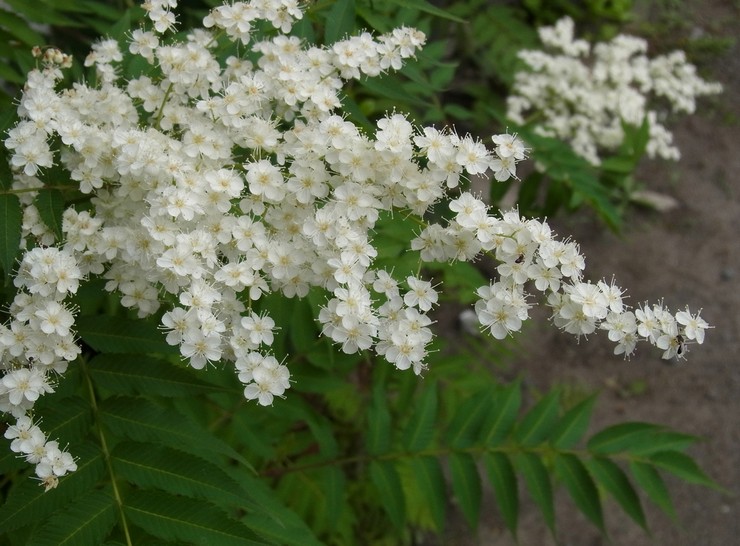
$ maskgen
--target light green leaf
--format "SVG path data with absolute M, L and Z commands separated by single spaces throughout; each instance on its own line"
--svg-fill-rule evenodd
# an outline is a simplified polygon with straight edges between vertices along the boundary
M 569 454 L 556 454 L 554 461 L 554 467 L 557 475 L 562 481 L 576 505 L 587 518 L 603 532 L 605 531 L 601 501 L 598 491 L 591 477 L 583 463 L 576 456 Z
M 558 422 L 560 390 L 553 390 L 540 400 L 523 418 L 520 422 L 515 432 L 515 438 L 522 446 L 532 446 L 537 445 L 545 441 L 550 435 L 557 420 Z
M 101 420 L 115 434 L 145 443 L 152 442 L 188 452 L 220 465 L 225 457 L 233 459 L 250 468 L 249 463 L 229 445 L 195 423 L 184 419 L 180 414 L 159 406 L 144 398 L 115 397 L 105 401 L 101 408 Z
M 166 343 L 164 335 L 159 331 L 155 322 L 138 319 L 136 320 L 116 316 L 99 315 L 95 316 L 81 316 L 77 318 L 77 326 L 79 334 L 85 342 L 98 352 L 142 354 L 148 353 L 178 354 L 178 349 Z
M 212 544 L 222 546 L 232 546 L 264 545 L 265 543 L 242 523 L 229 518 L 219 509 L 203 501 L 168 494 L 161 492 L 139 490 L 131 493 L 125 500 L 124 509 L 126 516 L 132 523 L 154 536 L 166 541 L 181 541 L 193 544 Z
M 653 503 L 660 507 L 665 513 L 675 520 L 676 514 L 670 495 L 663 479 L 654 466 L 645 463 L 637 462 L 631 462 L 629 466 L 635 481 L 645 492 Z
M 507 527 L 514 537 L 516 537 L 518 524 L 518 512 L 519 508 L 518 491 L 518 485 L 513 466 L 508 456 L 503 453 L 497 452 L 491 452 L 484 455 L 484 461 L 490 481 L 492 485 L 501 514 Z
M 18 197 L 12 194 L 0 194 L 0 265 L 5 273 L 6 281 L 9 277 L 11 272 L 15 269 L 16 259 L 19 253 L 19 248 L 21 235 L 22 215 L 20 203 Z
M 76 497 L 73 503 L 68 503 L 60 510 L 56 512 L 38 528 L 29 541 L 27 546 L 87 546 L 91 544 L 100 544 L 113 528 L 117 520 L 117 512 L 115 503 L 110 488 L 102 490 L 93 490 L 81 496 Z
M 54 234 L 58 240 L 62 240 L 63 236 L 62 229 L 62 217 L 65 206 L 64 199 L 60 190 L 52 189 L 46 189 L 39 192 L 35 201 L 35 205 L 41 218 L 46 225 Z
M 0 508 L 0 528 L 6 533 L 24 526 L 38 523 L 76 497 L 83 495 L 95 485 L 105 472 L 105 465 L 99 448 L 93 444 L 87 443 L 74 446 L 71 451 L 76 458 L 78 467 L 76 471 L 61 478 L 57 487 L 47 492 L 34 480 L 29 479 L 20 481 L 10 492 L 5 502 Z
M 556 448 L 560 450 L 564 450 L 572 448 L 578 443 L 585 433 L 589 424 L 594 404 L 597 396 L 593 395 L 576 405 L 566 412 L 553 429 L 549 439 L 550 443 Z
M 629 516 L 639 525 L 647 531 L 647 523 L 640 499 L 622 469 L 609 459 L 596 457 L 586 463 L 591 474 L 598 484 L 611 494 Z
M 112 455 L 112 465 L 116 475 L 142 488 L 157 489 L 171 493 L 204 499 L 224 507 L 233 507 L 244 508 L 251 504 L 249 497 L 242 492 L 238 484 L 218 466 L 199 457 L 171 448 L 149 443 L 124 442 L 117 445 Z
M 326 19 L 326 26 L 324 38 L 324 45 L 330 45 L 354 33 L 355 23 L 355 0 L 337 0 L 327 14 Z
M 525 453 L 518 454 L 515 460 L 520 472 L 524 479 L 530 495 L 538 506 L 548 527 L 553 535 L 555 535 L 555 516 L 552 485 L 551 484 L 549 472 L 539 457 L 532 453 Z
M 425 507 L 428 512 L 437 531 L 442 531 L 444 527 L 446 516 L 446 503 L 447 499 L 446 495 L 444 478 L 441 467 L 436 457 L 421 457 L 410 461 L 410 462 L 416 481 L 416 485 L 425 503 Z
M 462 452 L 453 452 L 449 458 L 449 465 L 452 487 L 454 493 L 458 501 L 459 506 L 471 529 L 476 529 L 478 525 L 479 520 L 482 492 L 480 479 L 475 461 L 470 454 Z
M 510 433 L 516 421 L 521 403 L 521 391 L 520 382 L 516 381 L 510 385 L 501 389 L 497 389 L 492 395 L 490 410 L 482 429 L 485 444 L 489 446 L 496 447 L 506 440 Z
M 93 358 L 89 363 L 90 374 L 96 386 L 107 389 L 117 394 L 146 394 L 154 396 L 175 397 L 186 396 L 223 389 L 205 382 L 203 378 L 198 377 L 186 370 L 167 361 L 139 354 L 110 354 L 102 353 Z
M 408 424 L 405 428 L 403 436 L 403 443 L 410 452 L 418 452 L 428 447 L 433 440 L 437 413 L 437 392 L 436 383 L 424 384 L 422 393 L 419 400 L 414 409 Z
M 631 452 L 632 449 L 640 449 L 650 445 L 652 437 L 663 428 L 654 424 L 639 422 L 628 422 L 611 426 L 597 433 L 590 438 L 587 444 L 588 450 L 597 455 L 603 455 L 621 452 Z
M 403 491 L 398 473 L 393 463 L 388 461 L 374 460 L 370 462 L 369 469 L 370 477 L 372 482 L 375 487 L 382 505 L 395 527 L 399 529 L 404 528 L 406 521 L 405 508 Z

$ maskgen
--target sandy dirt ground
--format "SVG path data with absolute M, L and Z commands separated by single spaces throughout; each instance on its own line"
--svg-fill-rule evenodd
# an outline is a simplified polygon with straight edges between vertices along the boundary
M 522 374 L 534 391 L 561 384 L 575 393 L 601 392 L 592 423 L 593 431 L 621 421 L 647 421 L 664 424 L 705 439 L 689 451 L 703 469 L 727 491 L 719 492 L 667 478 L 679 519 L 675 523 L 643 497 L 651 533 L 647 535 L 610 500 L 604 504 L 609 537 L 605 537 L 578 512 L 564 490 L 557 492 L 558 542 L 553 539 L 524 491 L 518 544 L 522 546 L 663 546 L 740 546 L 740 327 L 740 45 L 736 42 L 730 49 L 706 61 L 705 77 L 722 82 L 726 89 L 718 100 L 702 100 L 698 113 L 672 126 L 683 159 L 676 163 L 647 161 L 637 175 L 650 189 L 675 198 L 677 206 L 666 213 L 636 208 L 628 212 L 625 230 L 619 236 L 608 232 L 586 214 L 550 221 L 560 236 L 573 235 L 586 257 L 586 276 L 592 280 L 615 277 L 619 285 L 627 289 L 631 305 L 662 299 L 674 311 L 687 305 L 693 310 L 702 309 L 702 317 L 714 326 L 703 345 L 691 345 L 686 362 L 668 364 L 660 359 L 660 352 L 646 345 L 638 346 L 638 353 L 627 361 L 612 354 L 612 344 L 601 334 L 579 341 L 556 330 L 541 313 L 519 337 L 519 349 L 510 371 Z M 710 34 L 740 39 L 740 5 L 736 2 L 693 2 L 688 2 L 691 21 L 687 31 L 696 36 Z M 452 522 L 440 544 L 512 546 L 516 543 L 505 529 L 489 491 L 479 532 L 472 536 L 463 523 Z

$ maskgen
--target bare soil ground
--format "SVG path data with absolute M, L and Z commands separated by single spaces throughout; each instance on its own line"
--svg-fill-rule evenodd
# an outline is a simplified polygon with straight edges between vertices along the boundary
M 646 162 L 637 175 L 649 189 L 674 197 L 679 206 L 665 213 L 635 208 L 628 213 L 624 231 L 616 236 L 586 214 L 550 221 L 561 236 L 572 235 L 586 256 L 586 276 L 593 280 L 615 277 L 619 285 L 626 288 L 632 305 L 661 298 L 674 311 L 687 305 L 693 310 L 703 308 L 702 317 L 714 326 L 703 345 L 691 345 L 686 362 L 668 364 L 660 359 L 660 352 L 643 344 L 628 362 L 612 354 L 612 346 L 603 334 L 579 341 L 556 330 L 541 314 L 520 337 L 520 348 L 511 370 L 522 373 L 532 388 L 546 391 L 551 385 L 563 385 L 575 392 L 602 391 L 594 414 L 593 431 L 621 421 L 651 421 L 705 438 L 689 452 L 709 475 L 726 489 L 724 493 L 667 478 L 679 519 L 675 523 L 644 499 L 651 535 L 646 534 L 609 500 L 605 505 L 608 534 L 606 538 L 578 512 L 564 490 L 557 497 L 558 542 L 553 539 L 525 492 L 520 521 L 519 546 L 593 546 L 612 545 L 729 546 L 740 545 L 740 308 L 740 43 L 713 57 L 703 67 L 706 77 L 722 82 L 726 91 L 716 100 L 703 100 L 697 114 L 671 126 L 683 155 L 679 163 Z M 694 35 L 740 38 L 740 5 L 736 2 L 688 2 L 684 9 L 691 17 L 688 31 Z M 463 523 L 452 523 L 440 545 L 516 545 L 495 511 L 493 499 L 487 498 L 480 532 L 472 536 Z

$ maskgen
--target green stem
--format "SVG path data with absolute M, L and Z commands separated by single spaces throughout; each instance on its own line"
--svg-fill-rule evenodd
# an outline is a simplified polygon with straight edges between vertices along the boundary
M 156 116 L 154 123 L 155 126 L 159 126 L 161 119 L 163 116 L 163 111 L 168 99 L 172 92 L 174 85 L 171 81 L 166 91 L 159 109 Z
M 123 508 L 123 501 L 118 488 L 114 471 L 112 465 L 110 453 L 102 426 L 100 415 L 93 384 L 84 359 L 80 357 L 80 365 L 88 386 L 91 404 L 94 414 L 101 447 L 111 480 L 114 497 L 119 513 L 122 527 L 125 537 L 127 546 L 133 546 L 125 515 Z

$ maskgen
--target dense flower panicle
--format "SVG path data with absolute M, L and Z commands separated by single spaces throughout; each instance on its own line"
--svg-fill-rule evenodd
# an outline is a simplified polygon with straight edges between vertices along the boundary
M 492 151 L 474 137 L 432 127 L 416 128 L 404 114 L 389 112 L 370 135 L 342 116 L 339 98 L 345 81 L 397 69 L 424 44 L 424 34 L 404 26 L 382 36 L 353 35 L 326 47 L 310 46 L 284 34 L 301 14 L 293 0 L 238 1 L 212 10 L 199 28 L 177 43 L 162 35 L 175 24 L 176 0 L 149 0 L 144 6 L 155 29 L 132 31 L 127 50 L 158 70 L 126 80 L 119 74 L 120 46 L 109 39 L 96 43 L 86 63 L 99 72 L 97 87 L 76 83 L 71 90 L 56 90 L 66 58 L 51 54 L 44 67 L 31 73 L 19 107 L 20 122 L 7 133 L 6 145 L 12 152 L 13 182 L 24 208 L 23 256 L 14 281 L 18 293 L 10 308 L 12 319 L 0 327 L 0 410 L 17 418 L 6 434 L 13 450 L 23 455 L 47 487 L 75 467 L 74 460 L 31 421 L 33 405 L 40 396 L 53 391 L 56 378 L 81 352 L 74 335 L 75 308 L 67 302 L 87 276 L 102 276 L 106 290 L 120 293 L 121 304 L 145 318 L 164 308 L 160 323 L 166 339 L 194 369 L 219 361 L 232 363 L 246 398 L 268 406 L 290 388 L 290 369 L 270 354 L 277 326 L 267 306 L 253 307 L 266 294 L 304 298 L 312 288 L 329 294 L 317 317 L 322 332 L 344 352 L 373 351 L 400 369 L 422 374 L 433 336 L 429 314 L 439 302 L 438 287 L 418 274 L 399 277 L 377 266 L 374 233 L 383 216 L 396 212 L 416 215 L 423 227 L 410 244 L 423 262 L 470 261 L 483 253 L 498 261 L 498 279 L 479 289 L 475 311 L 480 325 L 498 340 L 518 330 L 529 315 L 531 286 L 546 296 L 556 325 L 578 336 L 606 329 L 617 354 L 630 355 L 640 339 L 662 348 L 665 358 L 684 355 L 687 342 L 703 343 L 706 322 L 686 309 L 673 316 L 660 305 L 628 311 L 615 284 L 582 281 L 585 263 L 575 242 L 557 240 L 545 222 L 521 218 L 516 210 L 495 215 L 483 201 L 458 187 L 468 176 L 485 175 L 501 181 L 516 175 L 516 163 L 525 158 L 525 146 L 514 134 L 494 135 Z M 43 169 L 57 161 L 91 198 L 89 210 L 67 209 L 63 215 L 61 240 L 45 226 L 34 204 Z M 229 56 L 222 64 L 212 50 L 218 42 L 210 29 L 221 29 L 229 39 L 249 46 L 252 61 Z M 260 18 L 280 31 L 270 39 L 251 35 Z M 451 220 L 430 223 L 428 211 L 441 204 L 450 208 Z M 567 41 L 567 28 L 557 40 Z
M 517 74 L 511 95 L 507 99 L 507 117 L 518 123 L 524 123 L 529 115 L 537 116 L 537 133 L 568 141 L 574 151 L 594 165 L 600 165 L 602 152 L 615 151 L 625 138 L 622 122 L 638 127 L 647 119 L 649 126 L 649 139 L 646 150 L 649 156 L 675 160 L 679 158 L 679 150 L 673 143 L 673 136 L 660 122 L 663 112 L 656 106 L 662 103 L 674 112 L 693 113 L 696 107 L 696 99 L 701 96 L 720 93 L 721 84 L 708 82 L 699 77 L 694 66 L 687 62 L 684 52 L 676 51 L 650 59 L 646 55 L 648 42 L 637 37 L 620 35 L 608 42 L 591 46 L 587 41 L 574 39 L 574 22 L 566 16 L 551 27 L 540 27 L 539 34 L 543 45 L 550 51 L 526 50 L 518 54 L 528 67 Z

